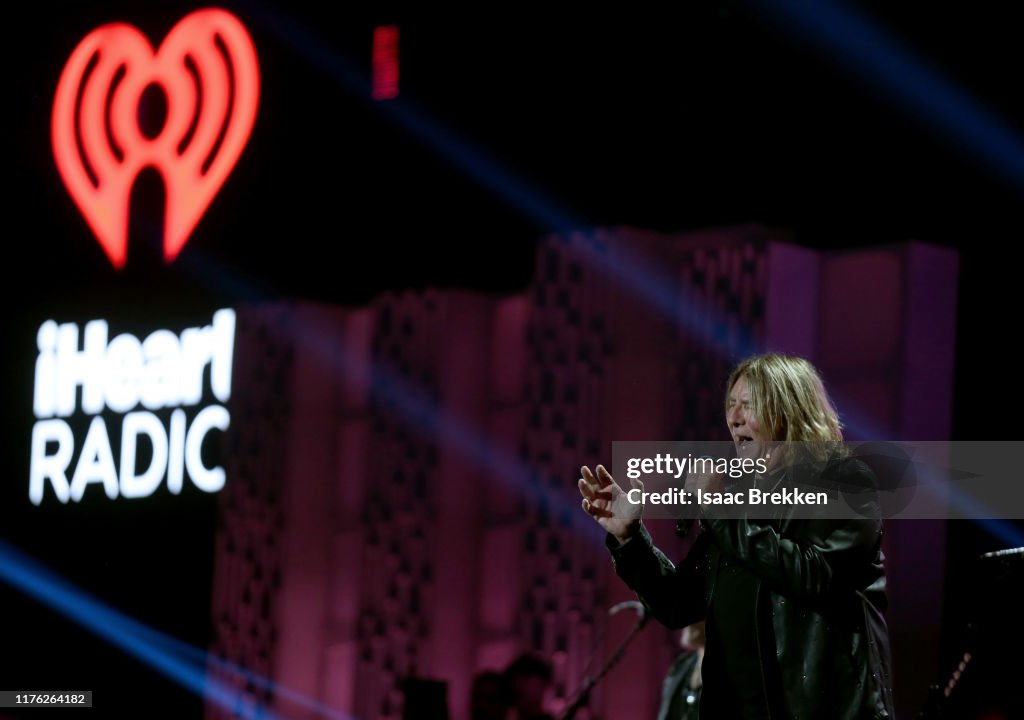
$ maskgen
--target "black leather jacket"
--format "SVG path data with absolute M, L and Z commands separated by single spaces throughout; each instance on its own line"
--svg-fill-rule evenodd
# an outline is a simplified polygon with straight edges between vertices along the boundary
M 767 690 L 771 717 L 776 720 L 857 720 L 895 717 L 892 701 L 888 636 L 883 614 L 886 605 L 880 519 L 826 520 L 782 518 L 775 520 L 702 520 L 701 532 L 684 561 L 676 566 L 653 545 L 645 528 L 622 546 L 610 535 L 607 542 L 618 573 L 663 624 L 677 629 L 705 618 L 712 601 L 720 559 L 725 555 L 750 570 L 759 581 L 755 606 L 762 675 Z M 849 459 L 843 461 L 843 474 L 871 472 L 860 461 Z M 705 693 L 701 707 L 701 717 L 725 718 L 708 704 L 715 701 Z M 770 602 L 770 628 L 766 613 L 756 611 Z M 769 668 L 772 647 L 777 663 Z

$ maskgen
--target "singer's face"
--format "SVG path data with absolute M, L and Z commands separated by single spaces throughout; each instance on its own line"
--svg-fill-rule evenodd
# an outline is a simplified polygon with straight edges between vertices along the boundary
M 750 390 L 745 376 L 741 376 L 735 383 L 729 392 L 726 408 L 726 418 L 729 430 L 739 453 L 744 456 L 749 444 L 756 441 L 768 440 L 756 419 L 751 401 Z

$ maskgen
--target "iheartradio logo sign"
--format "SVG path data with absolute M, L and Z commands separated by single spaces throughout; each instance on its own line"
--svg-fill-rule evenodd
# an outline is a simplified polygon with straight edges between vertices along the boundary
M 128 249 L 129 208 L 132 186 L 142 170 L 150 166 L 159 172 L 166 192 L 163 257 L 168 264 L 175 259 L 235 165 L 251 134 L 259 101 L 259 71 L 255 49 L 247 30 L 235 16 L 221 9 L 206 8 L 192 13 L 177 23 L 156 51 L 139 29 L 124 23 L 110 23 L 89 33 L 73 51 L 62 72 L 55 95 L 51 123 L 51 139 L 55 160 L 62 180 L 112 264 L 119 269 L 126 264 Z M 139 125 L 139 108 L 144 94 L 155 86 L 166 99 L 166 118 L 154 136 L 148 136 Z

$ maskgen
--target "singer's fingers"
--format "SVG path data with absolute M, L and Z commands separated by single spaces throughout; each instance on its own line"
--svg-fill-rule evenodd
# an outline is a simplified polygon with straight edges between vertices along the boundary
M 591 497 L 597 492 L 597 488 L 596 481 L 593 480 L 592 474 L 589 481 L 586 477 L 581 477 L 578 482 L 578 486 L 581 492 L 584 496 Z
M 582 495 L 591 500 L 597 500 L 597 499 L 610 501 L 613 499 L 611 493 L 606 491 L 599 491 L 592 485 L 582 478 L 578 482 L 578 486 Z
M 582 493 L 585 489 L 591 493 L 596 491 L 596 484 L 593 480 L 592 474 L 589 480 L 586 474 L 577 481 Z
M 596 467 L 597 475 L 591 472 L 587 466 L 583 466 L 580 471 L 592 490 L 597 491 L 608 488 L 610 483 L 611 477 L 601 464 Z M 604 477 L 609 481 L 602 480 L 602 472 Z
M 614 480 L 609 472 L 605 468 L 603 465 L 598 465 L 596 469 L 599 487 L 603 488 L 614 483 Z
M 600 504 L 592 502 L 585 497 L 582 501 L 582 507 L 587 513 L 596 518 L 604 517 L 607 518 L 613 517 L 613 513 L 605 508 L 598 505 Z

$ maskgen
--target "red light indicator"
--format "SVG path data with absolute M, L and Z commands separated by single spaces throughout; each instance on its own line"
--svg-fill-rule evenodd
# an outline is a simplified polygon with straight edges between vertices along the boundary
M 151 166 L 161 174 L 165 186 L 164 262 L 173 262 L 234 166 L 250 136 L 259 102 L 259 72 L 255 49 L 247 30 L 235 16 L 223 10 L 210 8 L 193 12 L 177 23 L 157 51 L 137 28 L 123 23 L 106 24 L 87 35 L 72 52 L 59 80 L 53 106 L 51 138 L 56 164 L 65 185 L 115 268 L 122 268 L 127 260 L 130 192 L 141 170 Z M 156 137 L 147 137 L 138 124 L 139 103 L 144 92 L 154 83 L 163 90 L 167 107 L 165 123 Z
M 372 96 L 374 100 L 384 100 L 396 98 L 399 93 L 399 30 L 397 25 L 377 26 L 373 33 L 372 69 Z

